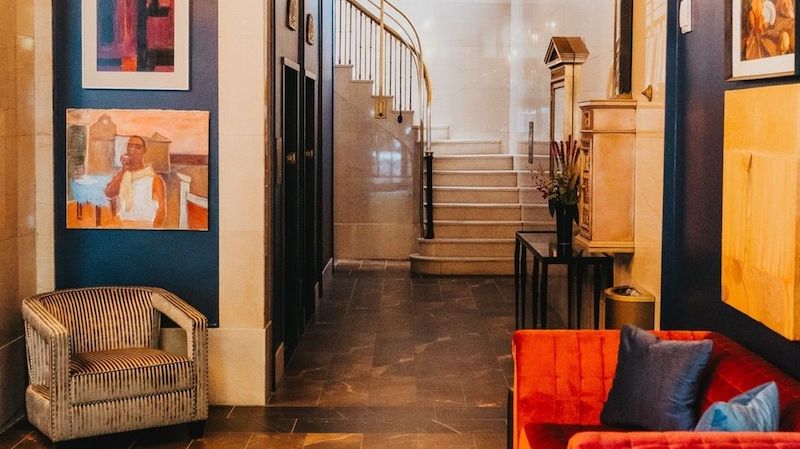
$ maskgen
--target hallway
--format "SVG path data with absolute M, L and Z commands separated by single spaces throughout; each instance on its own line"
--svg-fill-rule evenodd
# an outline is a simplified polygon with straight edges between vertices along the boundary
M 188 440 L 185 425 L 83 440 L 67 447 L 191 449 L 201 448 L 262 449 L 504 449 L 506 442 L 506 395 L 512 382 L 510 340 L 513 324 L 514 285 L 512 277 L 410 277 L 408 262 L 342 261 L 337 264 L 332 285 L 328 285 L 316 319 L 307 330 L 269 407 L 212 407 L 204 440 Z M 24 449 L 49 447 L 45 438 L 25 423 L 0 436 L 0 448 Z

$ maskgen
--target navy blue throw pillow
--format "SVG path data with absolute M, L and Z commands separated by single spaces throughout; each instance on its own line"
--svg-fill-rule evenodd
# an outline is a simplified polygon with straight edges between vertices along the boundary
M 716 402 L 709 407 L 700 419 L 695 429 L 697 431 L 765 432 L 773 432 L 778 431 L 780 421 L 779 392 L 775 382 L 767 382 L 732 398 L 729 402 Z
M 619 352 L 615 378 L 600 417 L 603 424 L 608 426 L 663 431 L 692 430 L 696 424 L 695 414 L 699 380 L 710 357 L 713 344 L 711 340 L 691 341 L 681 341 L 661 340 L 649 332 L 627 325 L 621 329 Z

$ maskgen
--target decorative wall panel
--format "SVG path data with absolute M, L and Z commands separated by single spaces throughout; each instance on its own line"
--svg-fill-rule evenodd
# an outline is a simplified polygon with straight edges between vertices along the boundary
M 781 85 L 776 86 L 727 91 L 725 98 L 722 240 L 722 300 L 791 340 L 800 340 L 800 276 L 798 228 L 800 222 L 800 85 Z

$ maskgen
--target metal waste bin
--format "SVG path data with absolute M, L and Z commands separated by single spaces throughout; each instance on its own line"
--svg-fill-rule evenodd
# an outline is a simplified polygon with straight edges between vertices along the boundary
M 653 295 L 646 291 L 640 288 L 628 286 L 619 286 L 606 289 L 604 292 L 604 318 L 605 329 L 619 329 L 626 324 L 631 324 L 640 328 L 651 330 L 654 328 L 654 315 L 655 299 Z

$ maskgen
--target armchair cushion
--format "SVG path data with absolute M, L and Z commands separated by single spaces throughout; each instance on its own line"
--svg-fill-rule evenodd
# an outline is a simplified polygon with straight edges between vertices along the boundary
M 73 355 L 70 360 L 70 402 L 75 405 L 99 401 L 106 401 L 171 392 L 193 388 L 194 382 L 193 376 L 194 368 L 193 364 L 189 359 L 156 349 L 144 348 L 125 349 L 89 352 Z

